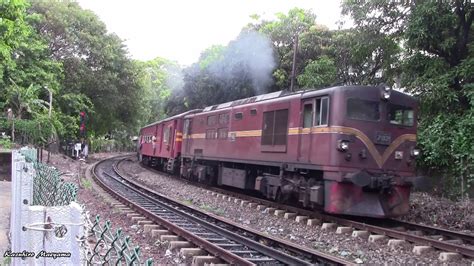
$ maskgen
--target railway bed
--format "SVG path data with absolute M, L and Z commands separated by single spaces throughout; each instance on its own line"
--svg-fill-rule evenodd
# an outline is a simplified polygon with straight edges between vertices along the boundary
M 299 221 L 307 221 L 312 224 L 321 223 L 324 229 L 337 229 L 335 233 L 351 233 L 355 237 L 362 237 L 374 242 L 388 242 L 389 245 L 395 246 L 404 243 L 414 243 L 413 252 L 419 254 L 433 250 L 440 250 L 439 260 L 446 261 L 463 257 L 470 259 L 474 258 L 474 236 L 472 235 L 430 226 L 416 224 L 394 219 L 374 219 L 368 218 L 336 216 L 317 212 L 278 203 L 232 191 L 225 190 L 220 188 L 206 186 L 202 184 L 181 179 L 182 180 L 210 191 L 216 196 L 241 202 L 260 209 L 271 214 L 285 216 L 293 218 L 297 217 Z M 151 168 L 147 167 L 145 168 L 160 174 L 170 175 Z
M 137 183 L 123 177 L 117 169 L 116 164 L 121 160 L 116 157 L 99 162 L 93 169 L 94 180 L 109 193 L 144 216 L 172 232 L 228 263 L 248 265 L 256 264 L 260 265 L 269 264 L 310 264 L 319 263 L 340 265 L 351 263 L 342 259 L 269 236 L 264 235 L 256 231 L 243 228 L 237 224 L 215 216 L 207 214 L 196 209 L 165 197 Z M 175 245 L 180 244 L 175 241 Z

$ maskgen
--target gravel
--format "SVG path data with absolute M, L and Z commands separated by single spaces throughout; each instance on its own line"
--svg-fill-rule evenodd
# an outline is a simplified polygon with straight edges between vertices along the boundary
M 352 238 L 349 234 L 338 235 L 331 231 L 322 231 L 319 226 L 309 226 L 264 213 L 253 208 L 243 207 L 233 202 L 229 202 L 202 192 L 194 186 L 176 178 L 172 178 L 165 174 L 158 174 L 141 167 L 134 158 L 133 160 L 123 162 L 120 166 L 121 170 L 137 181 L 148 186 L 152 189 L 169 197 L 199 208 L 204 211 L 211 212 L 267 234 L 275 236 L 324 252 L 335 255 L 355 263 L 386 264 L 442 264 L 438 259 L 440 253 L 435 251 L 419 256 L 412 253 L 413 245 L 409 244 L 394 248 L 390 248 L 386 244 L 370 243 L 366 240 Z M 454 262 L 457 264 L 470 265 L 470 261 L 464 259 Z
M 411 200 L 410 213 L 401 219 L 411 222 L 445 228 L 451 230 L 457 230 L 469 233 L 474 234 L 474 201 L 471 199 L 467 199 L 456 202 L 449 200 L 450 199 L 436 197 L 423 192 L 412 193 L 410 200 Z

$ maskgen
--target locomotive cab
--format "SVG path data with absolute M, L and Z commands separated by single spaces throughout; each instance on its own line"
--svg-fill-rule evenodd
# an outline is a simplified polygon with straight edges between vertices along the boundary
M 409 209 L 408 200 L 411 187 L 415 181 L 414 173 L 415 157 L 419 155 L 419 151 L 416 147 L 416 113 L 417 101 L 410 96 L 386 87 L 345 87 L 333 96 L 338 105 L 333 107 L 332 126 L 338 133 L 332 135 L 331 164 L 336 166 L 336 171 L 324 171 L 325 189 L 325 210 L 329 212 L 356 215 L 364 215 L 370 210 L 371 216 L 380 217 L 400 216 L 407 213 Z

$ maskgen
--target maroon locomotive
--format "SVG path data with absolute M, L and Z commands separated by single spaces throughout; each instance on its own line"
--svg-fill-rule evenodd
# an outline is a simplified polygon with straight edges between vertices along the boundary
M 258 191 L 267 198 L 284 202 L 298 202 L 305 207 L 322 208 L 329 213 L 379 217 L 399 216 L 407 213 L 410 190 L 415 179 L 414 175 L 415 157 L 420 153 L 416 146 L 416 115 L 417 101 L 410 96 L 386 87 L 346 86 L 292 93 L 281 91 L 217 105 L 179 115 L 141 129 L 141 140 L 156 137 L 157 143 L 152 153 L 149 141 L 143 143 L 140 154 L 145 162 L 156 162 L 170 171 L 176 170 L 176 160 L 181 159 L 180 175 L 186 178 L 208 183 Z M 160 127 L 175 131 L 173 145 L 164 137 Z M 174 154 L 161 154 L 165 140 Z

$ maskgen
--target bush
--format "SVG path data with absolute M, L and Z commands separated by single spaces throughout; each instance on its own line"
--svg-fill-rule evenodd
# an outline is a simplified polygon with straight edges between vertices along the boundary
M 13 146 L 13 144 L 9 138 L 0 138 L 0 149 L 11 149 Z
M 471 110 L 461 115 L 454 113 L 446 113 L 435 116 L 433 119 L 424 119 L 420 126 L 418 134 L 419 138 L 418 143 L 424 151 L 418 161 L 419 165 L 425 169 L 429 169 L 426 174 L 440 177 L 439 183 L 440 191 L 444 191 L 443 195 L 453 198 L 465 195 L 474 183 L 474 133 L 474 111 Z

